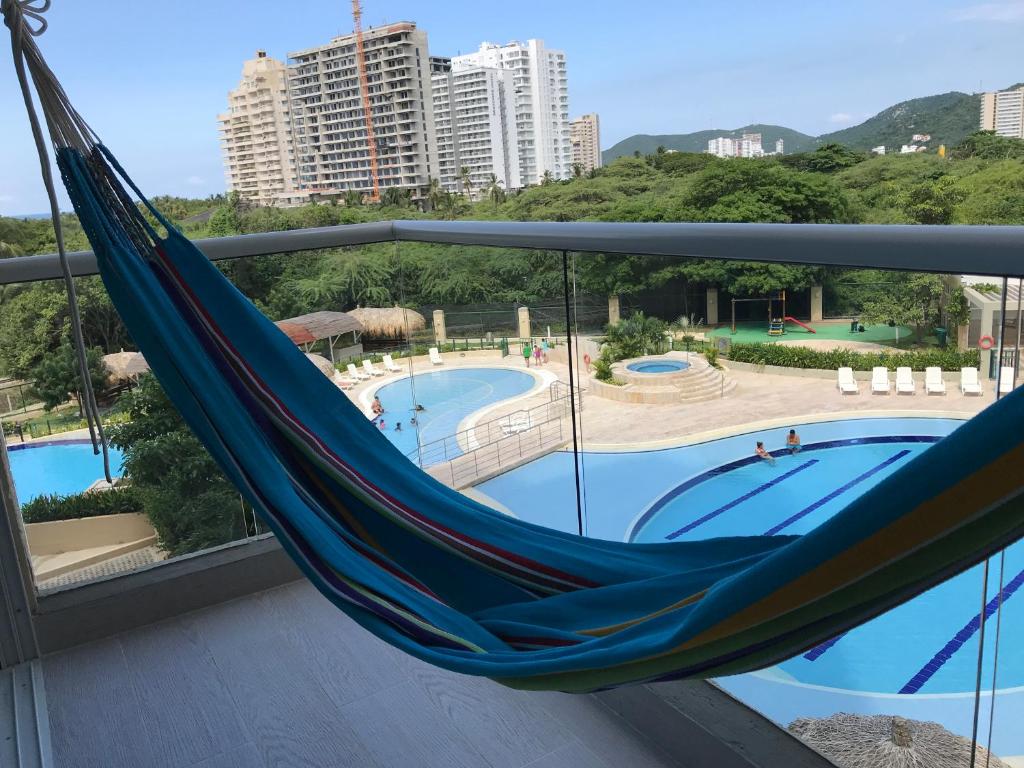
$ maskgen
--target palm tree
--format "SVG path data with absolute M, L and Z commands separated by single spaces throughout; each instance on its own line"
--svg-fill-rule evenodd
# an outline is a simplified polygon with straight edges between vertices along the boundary
M 548 185 L 554 182 L 554 178 L 550 170 L 545 170 L 542 176 L 541 183 L 543 185 Z
M 429 202 L 431 210 L 437 210 L 442 200 L 443 191 L 441 188 L 439 180 L 435 178 L 430 178 L 427 198 Z
M 462 166 L 459 171 L 459 180 L 462 193 L 468 198 L 472 198 L 472 191 L 471 172 L 468 166 Z
M 0 240 L 0 258 L 3 258 L 17 256 L 22 253 L 19 247 L 9 243 Z
M 488 180 L 488 184 L 486 188 L 486 193 L 488 197 L 492 202 L 496 208 L 505 200 L 505 193 L 502 187 L 502 181 L 497 178 L 496 174 L 491 173 Z
M 362 205 L 364 195 L 356 190 L 350 190 L 345 193 L 344 198 L 345 205 L 348 207 L 353 207 Z
M 580 163 L 574 163 L 572 167 L 573 173 L 574 178 L 581 178 L 584 173 L 584 166 Z
M 449 192 L 445 192 L 442 198 L 438 209 L 442 215 L 443 219 L 451 221 L 456 219 L 460 213 L 462 208 L 462 200 L 460 196 Z
M 407 206 L 410 200 L 409 191 L 395 187 L 389 187 L 385 189 L 381 202 L 383 205 L 402 208 Z

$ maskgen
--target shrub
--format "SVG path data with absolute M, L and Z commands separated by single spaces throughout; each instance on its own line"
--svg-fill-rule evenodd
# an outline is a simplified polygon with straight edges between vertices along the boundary
M 138 513 L 143 511 L 143 504 L 139 493 L 129 485 L 108 491 L 63 495 L 42 495 L 34 498 L 21 507 L 24 523 L 39 523 L 125 513 Z
M 718 350 L 712 346 L 708 346 L 704 351 L 704 356 L 711 367 L 716 368 L 718 367 Z
M 861 352 L 839 349 L 824 351 L 794 346 L 757 343 L 736 343 L 731 345 L 728 357 L 732 361 L 763 365 L 808 369 L 818 369 L 833 370 L 840 367 L 850 367 L 855 370 L 866 371 L 876 366 L 891 368 L 907 366 L 918 372 L 935 365 L 947 371 L 956 371 L 963 367 L 979 367 L 979 354 L 977 350 L 964 351 L 933 349 L 905 352 L 893 351 Z
M 608 347 L 605 347 L 601 354 L 597 359 L 593 361 L 594 377 L 598 380 L 607 383 L 615 383 L 612 371 L 612 358 Z

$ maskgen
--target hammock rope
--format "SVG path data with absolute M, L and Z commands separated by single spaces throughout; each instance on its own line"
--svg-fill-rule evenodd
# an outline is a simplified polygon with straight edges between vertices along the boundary
M 1024 534 L 1024 392 L 1018 389 L 873 487 L 824 524 L 804 536 L 755 536 L 641 545 L 589 539 L 536 526 L 498 513 L 435 481 L 403 456 L 273 323 L 261 314 L 202 253 L 153 207 L 73 108 L 40 54 L 28 25 L 49 3 L 0 0 L 16 53 L 31 72 L 65 186 L 92 246 L 110 298 L 170 399 L 232 483 L 272 529 L 288 554 L 323 595 L 370 632 L 418 658 L 457 672 L 486 676 L 516 688 L 588 691 L 634 683 L 738 673 L 770 666 L 856 626 L 984 559 Z M 158 232 L 138 207 L 133 195 L 165 232 Z

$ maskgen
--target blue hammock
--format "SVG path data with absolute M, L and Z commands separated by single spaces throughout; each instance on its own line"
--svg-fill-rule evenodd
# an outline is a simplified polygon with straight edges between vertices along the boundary
M 1024 392 L 1018 389 L 860 497 L 807 536 L 742 537 L 643 545 L 586 539 L 529 524 L 496 512 L 437 482 L 404 458 L 343 394 L 184 237 L 136 189 L 108 150 L 85 134 L 51 130 L 64 183 L 95 252 L 108 294 L 167 394 L 234 485 L 256 509 L 309 580 L 340 609 L 385 641 L 432 664 L 522 688 L 588 691 L 631 683 L 746 672 L 773 664 L 862 623 L 980 561 L 1024 534 Z M 43 99 L 51 126 L 78 126 L 78 116 L 54 114 L 62 99 Z M 137 195 L 167 235 L 151 226 L 122 184 Z

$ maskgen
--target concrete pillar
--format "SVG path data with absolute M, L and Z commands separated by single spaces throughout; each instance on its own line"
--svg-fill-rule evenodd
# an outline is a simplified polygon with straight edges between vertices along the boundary
M 523 306 L 518 308 L 518 336 L 522 339 L 528 339 L 532 337 L 531 330 L 530 314 L 528 307 Z
M 987 305 L 982 307 L 979 336 L 990 335 L 997 340 L 997 333 L 993 333 L 994 327 L 994 306 Z M 992 349 L 988 350 L 980 350 L 980 368 L 979 373 L 980 377 L 985 377 L 989 376 L 992 354 Z
M 439 309 L 435 309 L 433 312 L 433 325 L 435 336 L 435 341 L 441 345 L 447 341 L 446 335 L 445 314 L 443 310 Z
M 608 324 L 615 324 L 619 322 L 621 318 L 620 311 L 620 297 L 617 295 L 612 295 L 608 297 Z
M 711 326 L 717 325 L 719 321 L 718 302 L 718 291 L 717 287 L 708 287 L 706 290 L 706 316 L 705 321 L 706 325 Z
M 823 290 L 821 285 L 813 285 L 810 289 L 810 322 L 821 322 L 823 319 Z

